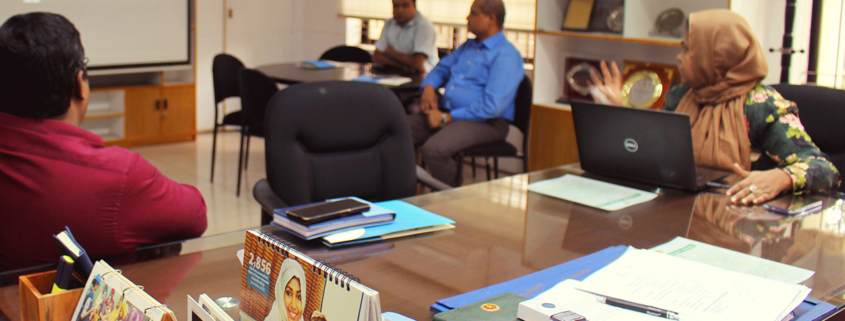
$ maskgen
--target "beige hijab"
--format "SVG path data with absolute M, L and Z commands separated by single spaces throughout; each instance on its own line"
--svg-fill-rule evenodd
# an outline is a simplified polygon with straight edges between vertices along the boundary
M 676 111 L 691 115 L 693 143 L 696 163 L 700 165 L 724 169 L 730 169 L 734 163 L 739 163 L 745 170 L 750 170 L 750 142 L 744 114 L 744 106 L 748 92 L 756 86 L 767 75 L 768 67 L 763 51 L 745 19 L 738 14 L 726 9 L 717 9 L 691 13 L 689 20 L 689 54 L 680 68 L 684 81 L 692 88 L 682 98 Z

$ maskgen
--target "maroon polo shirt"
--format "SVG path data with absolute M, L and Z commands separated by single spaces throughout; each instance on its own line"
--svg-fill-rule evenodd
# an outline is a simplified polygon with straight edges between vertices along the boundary
M 105 147 L 101 137 L 80 128 L 55 120 L 39 120 L 19 117 L 0 112 L 0 271 L 57 262 L 61 252 L 52 236 L 68 226 L 76 239 L 92 259 L 118 255 L 134 250 L 139 246 L 197 237 L 205 231 L 207 224 L 205 203 L 199 191 L 194 187 L 177 183 L 167 178 L 140 155 L 118 147 Z

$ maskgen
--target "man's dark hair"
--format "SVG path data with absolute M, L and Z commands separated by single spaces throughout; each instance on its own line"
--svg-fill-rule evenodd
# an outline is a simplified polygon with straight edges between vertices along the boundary
M 491 15 L 495 16 L 499 28 L 502 29 L 504 24 L 505 12 L 505 8 L 504 4 L 502 0 L 481 0 L 480 6 L 482 13 L 486 15 Z
M 83 77 L 87 78 L 84 49 L 81 43 L 80 34 L 71 22 L 61 15 L 49 13 L 37 12 L 12 16 L 0 28 L 0 96 L 5 97 L 0 105 L 0 111 L 17 116 L 37 119 L 52 118 L 65 114 L 70 106 L 71 99 L 75 94 L 74 89 L 79 71 L 83 71 Z

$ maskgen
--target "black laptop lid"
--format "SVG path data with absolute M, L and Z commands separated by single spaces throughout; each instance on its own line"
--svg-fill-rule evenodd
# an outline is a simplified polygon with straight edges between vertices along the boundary
M 572 110 L 581 166 L 584 170 L 598 174 L 688 190 L 696 190 L 696 174 L 692 144 L 690 118 L 685 114 L 633 108 L 609 106 L 590 103 L 572 101 Z

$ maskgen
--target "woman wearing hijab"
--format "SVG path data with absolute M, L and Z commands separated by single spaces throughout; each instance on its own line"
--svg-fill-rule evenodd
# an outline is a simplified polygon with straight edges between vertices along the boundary
M 306 284 L 305 273 L 300 264 L 294 259 L 285 259 L 282 264 L 275 288 L 276 299 L 265 321 L 303 321 L 303 312 L 306 296 Z
M 767 76 L 768 65 L 762 50 L 747 21 L 738 14 L 726 9 L 717 9 L 697 12 L 690 15 L 682 44 L 683 50 L 678 56 L 681 85 L 673 86 L 667 94 L 663 110 L 690 114 L 695 158 L 698 165 L 733 171 L 743 179 L 726 192 L 734 204 L 759 204 L 776 197 L 782 192 L 790 191 L 796 194 L 808 192 L 827 192 L 838 188 L 841 178 L 839 172 L 813 143 L 798 119 L 798 110 L 795 103 L 786 100 L 772 88 L 759 83 Z M 621 105 L 621 76 L 615 63 L 611 65 L 612 72 L 603 61 L 601 67 L 606 83 L 597 87 L 613 104 Z M 593 83 L 601 84 L 597 77 L 593 76 Z M 752 161 L 752 155 L 760 156 Z

